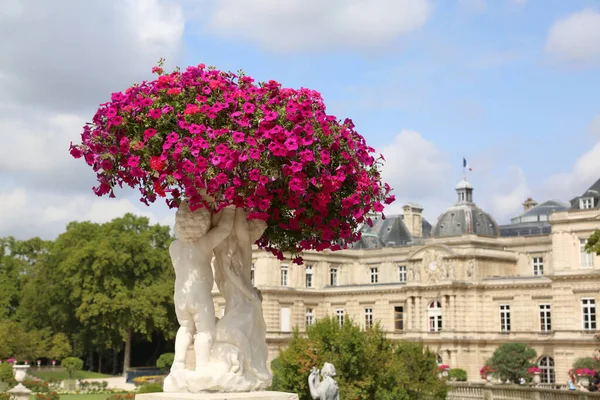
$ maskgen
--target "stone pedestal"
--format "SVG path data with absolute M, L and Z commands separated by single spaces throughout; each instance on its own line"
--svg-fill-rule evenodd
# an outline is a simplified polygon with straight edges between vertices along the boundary
M 158 393 L 138 394 L 135 396 L 135 400 L 247 400 L 298 400 L 299 398 L 297 394 L 279 392 L 257 391 L 258 392 L 234 393 Z
M 10 394 L 14 400 L 29 400 L 30 397 L 32 393 L 32 391 L 28 389 L 20 383 L 12 389 L 8 391 L 8 394 Z

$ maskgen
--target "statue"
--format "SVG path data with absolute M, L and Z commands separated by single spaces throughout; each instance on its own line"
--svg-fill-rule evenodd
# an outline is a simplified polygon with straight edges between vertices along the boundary
M 339 394 L 338 383 L 332 378 L 337 375 L 334 365 L 327 362 L 322 367 L 321 374 L 324 380 L 320 381 L 319 376 L 319 370 L 313 367 L 308 378 L 308 382 L 311 396 L 313 400 L 340 400 Z
M 176 315 L 180 326 L 177 332 L 175 343 L 175 358 L 169 375 L 165 380 L 165 390 L 173 388 L 177 391 L 187 390 L 184 373 L 186 352 L 193 339 L 196 361 L 195 369 L 199 371 L 208 367 L 210 352 L 216 333 L 214 305 L 212 299 L 213 276 L 211 266 L 212 250 L 231 233 L 235 210 L 232 205 L 223 210 L 223 218 L 219 225 L 211 229 L 211 220 L 210 211 L 205 208 L 192 212 L 186 203 L 182 203 L 176 214 L 175 232 L 177 240 L 173 241 L 169 250 L 176 276 L 174 299 Z
M 171 246 L 171 255 L 176 274 L 176 286 L 175 301 L 178 318 L 181 325 L 176 338 L 175 359 L 169 375 L 165 380 L 164 392 L 186 392 L 221 391 L 234 392 L 264 389 L 271 384 L 271 375 L 267 368 L 266 327 L 262 312 L 262 302 L 260 294 L 250 282 L 250 267 L 252 260 L 252 244 L 261 237 L 266 227 L 264 221 L 257 220 L 247 221 L 245 210 L 238 208 L 228 207 L 213 216 L 211 229 L 207 232 L 210 222 L 210 212 L 203 208 L 191 213 L 187 204 L 182 204 L 176 216 L 176 234 L 178 238 Z M 209 262 L 213 254 L 214 280 L 226 302 L 224 316 L 215 323 L 214 308 L 211 294 L 213 277 Z M 186 352 L 195 332 L 194 346 L 195 364 L 190 369 L 185 368 Z M 186 253 L 189 247 L 197 250 Z

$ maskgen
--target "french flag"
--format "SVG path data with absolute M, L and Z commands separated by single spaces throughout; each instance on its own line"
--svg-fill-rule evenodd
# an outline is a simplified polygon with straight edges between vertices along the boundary
M 463 157 L 463 168 L 467 168 L 470 171 L 472 171 L 472 169 L 469 165 L 466 159 L 466 158 Z

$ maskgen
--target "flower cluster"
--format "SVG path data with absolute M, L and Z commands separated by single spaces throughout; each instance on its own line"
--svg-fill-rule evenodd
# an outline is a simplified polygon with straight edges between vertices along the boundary
M 110 102 L 101 105 L 91 122 L 84 127 L 81 144 L 70 146 L 70 154 L 76 158 L 83 157 L 96 173 L 99 184 L 93 189 L 96 194 L 114 196 L 114 186 L 139 187 L 142 202 L 148 204 L 163 196 L 170 207 L 176 207 L 186 199 L 192 210 L 210 206 L 217 211 L 230 204 L 249 210 L 248 218 L 265 220 L 269 226 L 257 244 L 282 258 L 285 250 L 295 256 L 303 250 L 338 250 L 359 239 L 358 225 L 372 222 L 368 215 L 383 211 L 384 205 L 394 201 L 389 185 L 382 183 L 380 173 L 383 157 L 374 158 L 374 151 L 356 131 L 351 120 L 340 121 L 327 113 L 319 92 L 303 88 L 298 90 L 284 88 L 276 81 L 257 84 L 249 76 L 220 71 L 202 64 L 165 74 L 161 61 L 153 70 L 159 78 L 129 88 L 124 92 L 113 93 Z
M 439 364 L 436 368 L 436 371 L 441 372 L 445 371 L 449 369 L 449 366 L 444 364 L 440 365 Z
M 532 375 L 537 373 L 541 373 L 541 372 L 540 368 L 534 366 L 527 369 L 528 374 Z
M 570 369 L 568 373 L 569 375 L 586 376 L 594 376 L 596 372 L 594 369 L 583 368 L 579 368 L 577 369 Z
M 496 371 L 491 367 L 487 365 L 484 365 L 480 370 L 480 375 L 482 379 L 485 379 L 487 375 L 492 373 Z

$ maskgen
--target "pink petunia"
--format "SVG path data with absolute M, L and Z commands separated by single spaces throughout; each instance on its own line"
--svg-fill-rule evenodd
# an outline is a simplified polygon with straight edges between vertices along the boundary
M 162 112 L 161 110 L 157 108 L 153 108 L 148 111 L 148 115 L 149 117 L 154 119 L 158 119 L 162 116 Z
M 241 132 L 234 132 L 232 136 L 233 140 L 237 143 L 241 143 L 244 142 L 245 138 L 245 135 Z

